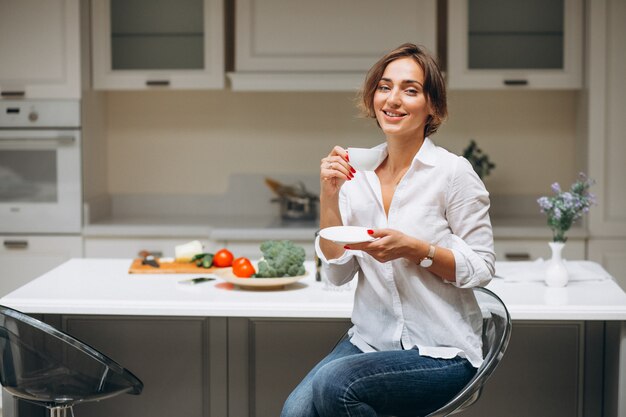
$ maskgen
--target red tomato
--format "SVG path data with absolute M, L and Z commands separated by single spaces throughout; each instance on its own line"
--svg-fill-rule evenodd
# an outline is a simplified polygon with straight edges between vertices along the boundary
M 256 272 L 254 268 L 249 259 L 242 257 L 236 259 L 232 262 L 232 266 L 233 274 L 241 278 L 249 278 Z
M 234 257 L 232 253 L 226 249 L 222 249 L 217 252 L 214 255 L 213 261 L 213 265 L 219 267 L 226 267 L 231 266 L 233 261 Z

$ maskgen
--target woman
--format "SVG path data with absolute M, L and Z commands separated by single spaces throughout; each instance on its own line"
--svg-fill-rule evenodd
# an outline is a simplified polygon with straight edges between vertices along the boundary
M 286 401 L 282 416 L 370 416 L 385 415 L 406 416 L 425 415 L 443 405 L 471 379 L 482 362 L 481 338 L 482 316 L 470 287 L 487 285 L 494 272 L 493 236 L 488 213 L 489 203 L 488 193 L 468 161 L 434 145 L 429 137 L 435 133 L 447 114 L 445 84 L 436 62 L 423 47 L 405 43 L 380 59 L 368 73 L 361 96 L 361 103 L 367 116 L 375 118 L 387 141 L 377 147 L 386 151 L 386 157 L 374 172 L 356 172 L 350 165 L 347 151 L 337 145 L 321 162 L 320 224 L 322 228 L 341 225 L 365 226 L 376 240 L 342 247 L 324 239 L 317 239 L 316 249 L 323 262 L 323 271 L 334 284 L 341 285 L 358 275 L 351 328 L 346 338 L 308 374 Z

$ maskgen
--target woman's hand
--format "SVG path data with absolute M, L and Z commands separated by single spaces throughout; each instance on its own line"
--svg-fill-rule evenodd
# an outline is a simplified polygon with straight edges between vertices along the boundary
M 320 181 L 321 185 L 320 200 L 320 228 L 343 225 L 338 201 L 339 191 L 341 187 L 347 180 L 351 180 L 356 171 L 348 164 L 348 154 L 346 150 L 339 146 L 335 146 L 329 154 L 329 155 L 321 160 L 320 171 Z M 327 259 L 335 259 L 340 257 L 345 252 L 342 247 L 324 239 L 320 239 L 320 247 Z
M 345 181 L 353 179 L 353 175 L 356 171 L 348 164 L 348 154 L 346 150 L 339 146 L 335 146 L 329 154 L 329 155 L 321 160 L 320 171 L 321 186 L 323 194 L 332 195 L 337 193 Z
M 367 253 L 381 263 L 387 262 L 395 259 L 404 258 L 413 263 L 418 264 L 429 252 L 430 243 L 411 237 L 399 231 L 392 229 L 379 229 L 377 230 L 367 230 L 371 237 L 379 238 L 375 241 L 344 246 L 344 249 L 353 250 L 360 250 Z M 456 265 L 454 255 L 451 250 L 441 247 L 437 247 L 433 265 L 428 268 L 430 272 L 446 281 L 452 282 L 456 282 Z
M 377 230 L 369 230 L 368 233 L 373 237 L 378 239 L 374 241 L 348 245 L 344 249 L 355 250 L 360 250 L 367 253 L 380 262 L 387 262 L 395 259 L 404 258 L 412 258 L 416 249 L 421 242 L 397 230 L 391 229 L 379 229 Z

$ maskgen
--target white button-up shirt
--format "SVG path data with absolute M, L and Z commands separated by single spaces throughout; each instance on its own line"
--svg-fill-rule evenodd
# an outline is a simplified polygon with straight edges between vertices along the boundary
M 374 171 L 358 172 L 351 181 L 345 182 L 340 191 L 339 204 L 343 225 L 361 226 L 373 229 L 389 228 L 398 230 L 410 236 L 452 250 L 456 265 L 456 282 L 448 282 L 404 258 L 382 263 L 364 252 L 347 250 L 340 258 L 327 260 L 319 248 L 319 237 L 316 243 L 316 250 L 322 262 L 322 272 L 333 284 L 340 285 L 358 276 L 352 316 L 351 342 L 364 351 L 408 349 L 417 346 L 422 355 L 439 358 L 466 357 L 475 368 L 482 364 L 482 315 L 470 287 L 487 285 L 494 273 L 495 259 L 492 230 L 489 215 L 489 194 L 467 160 L 437 146 L 427 137 L 408 170 L 396 188 L 387 215 L 384 210 L 380 183 Z M 376 147 L 386 150 L 386 143 Z

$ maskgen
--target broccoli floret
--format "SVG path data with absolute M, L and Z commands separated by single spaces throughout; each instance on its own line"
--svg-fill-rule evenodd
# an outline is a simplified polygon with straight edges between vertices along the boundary
M 263 260 L 259 262 L 258 267 L 258 271 L 255 275 L 255 277 L 271 277 L 276 276 L 276 270 L 273 268 L 269 266 L 267 262 Z
M 305 252 L 303 248 L 294 244 L 288 240 L 280 241 L 266 241 L 259 245 L 264 258 L 258 263 L 258 271 L 254 277 L 263 278 L 293 276 L 302 275 L 306 272 L 303 264 L 305 259 Z

